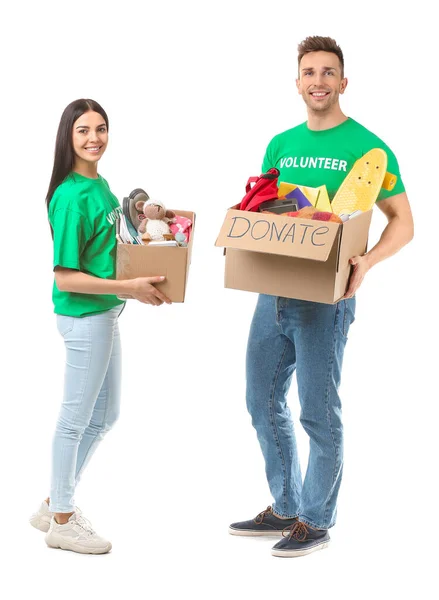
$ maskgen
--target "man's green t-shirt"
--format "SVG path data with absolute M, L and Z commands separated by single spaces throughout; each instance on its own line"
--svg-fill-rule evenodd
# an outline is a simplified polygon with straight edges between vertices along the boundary
M 326 186 L 331 200 L 356 161 L 373 148 L 382 148 L 387 154 L 388 162 L 387 171 L 398 177 L 395 187 L 391 192 L 381 189 L 377 201 L 396 195 L 405 191 L 396 157 L 387 145 L 378 137 L 353 119 L 349 118 L 338 126 L 325 130 L 318 131 L 310 130 L 306 122 L 275 136 L 269 144 L 263 161 L 262 172 L 266 172 L 269 168 L 276 167 L 281 172 L 278 181 L 313 187 Z
M 105 179 L 99 175 L 96 180 L 71 172 L 55 190 L 49 206 L 49 220 L 53 230 L 54 254 L 53 265 L 76 270 L 104 279 L 115 279 L 116 250 L 115 219 L 122 211 L 117 199 L 111 192 Z M 54 312 L 63 315 L 78 317 L 100 313 L 124 303 L 114 295 L 87 294 L 59 291 L 54 280 L 53 291 Z

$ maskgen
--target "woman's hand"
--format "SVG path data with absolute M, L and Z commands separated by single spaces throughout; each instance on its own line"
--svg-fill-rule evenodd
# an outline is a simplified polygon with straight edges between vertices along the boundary
M 163 305 L 163 303 L 172 304 L 171 300 L 164 294 L 157 289 L 153 284 L 161 282 L 166 278 L 162 276 L 157 276 L 153 277 L 144 277 L 136 278 L 130 281 L 132 285 L 131 295 L 140 302 L 157 306 Z

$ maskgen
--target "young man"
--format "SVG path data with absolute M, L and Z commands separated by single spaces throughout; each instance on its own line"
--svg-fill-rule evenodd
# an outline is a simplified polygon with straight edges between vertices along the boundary
M 326 183 L 331 199 L 357 159 L 373 148 L 379 147 L 387 151 L 388 171 L 398 176 L 397 184 L 391 192 L 381 190 L 377 204 L 389 221 L 377 245 L 363 256 L 352 256 L 353 271 L 345 297 L 334 305 L 263 295 L 259 297 L 249 336 L 247 354 L 247 405 L 264 455 L 267 477 L 274 504 L 249 521 L 233 523 L 228 531 L 235 535 L 281 535 L 286 528 L 283 538 L 271 549 L 274 556 L 299 556 L 326 547 L 329 541 L 328 529 L 335 525 L 337 497 L 341 481 L 343 460 L 343 433 L 339 390 L 343 355 L 349 328 L 355 316 L 355 294 L 368 270 L 378 262 L 392 256 L 413 238 L 413 223 L 409 204 L 394 154 L 380 139 L 354 120 L 345 116 L 339 105 L 339 97 L 347 88 L 342 51 L 333 39 L 318 36 L 305 39 L 299 46 L 297 89 L 307 105 L 308 121 L 273 138 L 267 149 L 262 168 L 263 173 L 273 166 L 280 170 L 280 181 L 316 187 Z M 294 432 L 286 397 L 294 370 L 296 373 L 301 411 L 300 420 L 310 439 L 310 451 L 306 476 L 302 479 Z

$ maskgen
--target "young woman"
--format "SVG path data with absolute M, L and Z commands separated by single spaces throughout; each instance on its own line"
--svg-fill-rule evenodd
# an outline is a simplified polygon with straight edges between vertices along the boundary
M 54 246 L 54 272 L 53 299 L 58 329 L 66 345 L 66 363 L 64 395 L 53 441 L 52 475 L 50 495 L 30 520 L 33 526 L 47 533 L 45 539 L 49 546 L 84 553 L 98 554 L 109 552 L 112 544 L 98 535 L 74 504 L 74 492 L 83 471 L 99 443 L 118 418 L 120 397 L 121 357 L 118 318 L 124 306 L 118 295 L 130 295 L 141 302 L 158 306 L 171 301 L 152 285 L 165 277 L 138 278 L 133 280 L 115 281 L 116 238 L 114 221 L 121 208 L 106 181 L 98 174 L 97 165 L 106 149 L 108 141 L 108 118 L 102 107 L 93 100 L 79 99 L 67 106 L 61 118 L 56 141 L 54 165 L 46 201 Z

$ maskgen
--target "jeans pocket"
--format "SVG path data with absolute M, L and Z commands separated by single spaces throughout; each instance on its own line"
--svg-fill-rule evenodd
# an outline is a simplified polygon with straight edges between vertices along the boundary
M 59 332 L 63 337 L 71 331 L 72 331 L 74 324 L 74 317 L 61 315 L 57 315 L 57 327 Z

